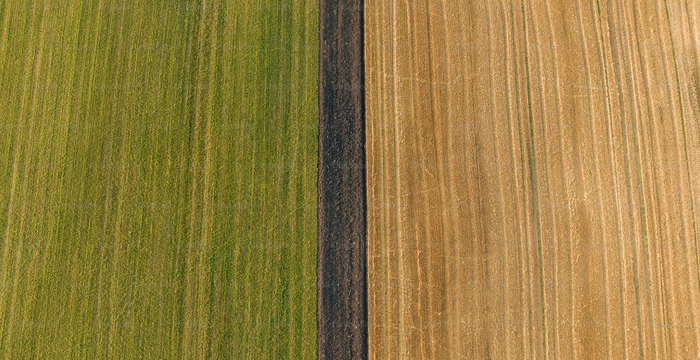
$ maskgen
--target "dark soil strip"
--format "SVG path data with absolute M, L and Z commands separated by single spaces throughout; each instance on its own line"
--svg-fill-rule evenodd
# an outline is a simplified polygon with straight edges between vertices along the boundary
M 366 224 L 364 69 L 363 52 L 363 0 L 320 0 L 320 107 L 319 162 L 319 229 L 318 264 L 318 359 L 367 359 L 367 335 Z

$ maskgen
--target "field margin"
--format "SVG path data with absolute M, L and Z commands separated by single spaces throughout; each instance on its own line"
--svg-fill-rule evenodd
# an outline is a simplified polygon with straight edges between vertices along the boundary
M 320 0 L 319 101 L 319 193 L 318 216 L 319 236 L 317 273 L 318 277 L 318 359 L 364 359 L 368 358 L 366 248 L 367 244 L 366 199 L 365 122 L 364 66 L 363 39 L 364 4 L 362 0 Z

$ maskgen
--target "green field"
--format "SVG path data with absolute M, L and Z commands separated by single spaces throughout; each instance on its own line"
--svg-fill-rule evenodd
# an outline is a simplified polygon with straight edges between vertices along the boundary
M 0 0 L 0 359 L 195 359 L 214 358 L 241 359 L 316 358 L 316 207 L 318 96 L 318 0 L 195 1 L 191 0 Z

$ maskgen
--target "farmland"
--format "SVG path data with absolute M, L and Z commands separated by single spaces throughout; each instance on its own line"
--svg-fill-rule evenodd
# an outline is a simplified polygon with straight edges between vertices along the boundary
M 41 0 L 37 1 L 7 0 L 0 3 L 0 322 L 0 357 L 57 359 L 314 358 L 316 349 L 316 201 L 318 114 L 318 5 L 314 0 L 198 1 Z
M 585 359 L 697 358 L 700 354 L 700 278 L 698 242 L 700 215 L 700 131 L 699 80 L 700 6 L 694 1 L 577 1 L 573 0 L 421 1 L 366 0 L 365 54 L 367 94 L 368 264 L 369 358 L 373 359 Z

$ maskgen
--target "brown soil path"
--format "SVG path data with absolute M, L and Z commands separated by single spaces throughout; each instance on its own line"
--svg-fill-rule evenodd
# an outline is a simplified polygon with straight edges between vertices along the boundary
M 368 279 L 369 349 L 371 359 L 545 359 L 697 358 L 700 354 L 700 278 L 698 248 L 700 225 L 700 2 L 688 1 L 468 0 L 366 0 L 366 34 L 368 201 Z
M 318 209 L 319 238 L 318 245 L 317 288 L 318 360 L 366 359 L 368 350 L 367 341 L 366 250 L 366 206 L 364 134 L 364 74 L 362 32 L 363 10 L 362 1 L 352 0 L 320 0 L 319 120 Z

